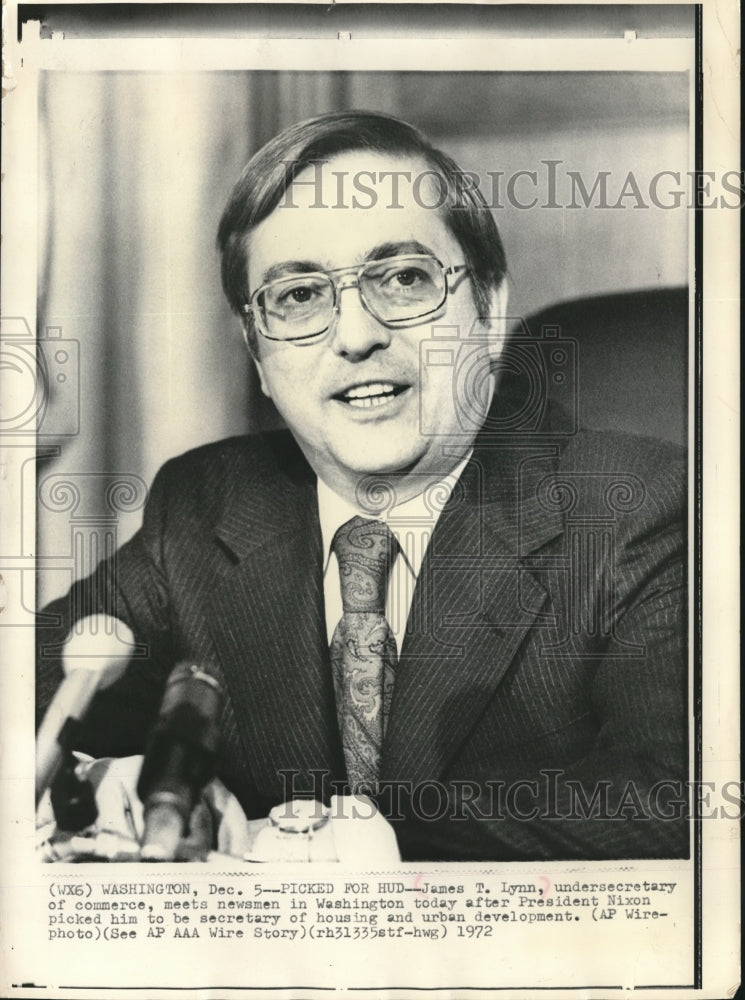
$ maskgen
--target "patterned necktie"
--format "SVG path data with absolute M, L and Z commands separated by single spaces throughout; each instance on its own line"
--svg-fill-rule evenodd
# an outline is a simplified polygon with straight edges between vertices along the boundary
M 398 552 L 398 544 L 386 523 L 354 517 L 339 528 L 331 544 L 339 565 L 343 614 L 335 630 L 330 647 L 338 714 L 349 781 L 352 791 L 374 785 L 378 778 L 384 727 L 390 707 L 397 656 L 396 642 L 385 616 L 385 602 L 389 574 Z

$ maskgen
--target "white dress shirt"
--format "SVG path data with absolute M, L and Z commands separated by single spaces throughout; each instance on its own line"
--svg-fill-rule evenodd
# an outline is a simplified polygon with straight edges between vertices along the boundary
M 422 493 L 377 515 L 359 509 L 337 495 L 319 477 L 317 485 L 319 513 L 325 559 L 324 566 L 324 592 L 327 635 L 329 644 L 343 613 L 338 562 L 330 546 L 339 527 L 355 516 L 385 521 L 399 542 L 399 554 L 394 563 L 389 581 L 386 600 L 386 617 L 396 640 L 397 650 L 400 655 L 415 586 L 429 541 L 442 511 L 471 455 L 470 451 L 450 474 L 440 479 L 430 481 Z

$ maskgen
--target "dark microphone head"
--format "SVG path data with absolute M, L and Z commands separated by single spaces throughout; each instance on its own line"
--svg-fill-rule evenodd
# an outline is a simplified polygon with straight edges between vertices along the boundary
M 219 726 L 223 695 L 220 684 L 211 669 L 182 662 L 175 667 L 168 679 L 158 720 L 151 734 L 138 782 L 137 792 L 144 805 L 145 817 L 145 834 L 142 853 L 143 858 L 169 860 L 174 857 L 180 839 L 188 830 L 190 817 L 203 788 L 214 777 L 220 733 Z

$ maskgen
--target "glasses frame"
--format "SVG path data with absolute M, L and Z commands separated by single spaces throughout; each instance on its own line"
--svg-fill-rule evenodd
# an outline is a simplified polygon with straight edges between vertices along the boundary
M 266 339 L 276 342 L 295 343 L 321 337 L 326 334 L 333 324 L 335 316 L 339 315 L 341 302 L 340 298 L 341 292 L 348 289 L 357 288 L 361 304 L 370 315 L 385 326 L 395 329 L 431 315 L 441 308 L 451 293 L 448 280 L 449 276 L 470 271 L 469 264 L 446 266 L 432 254 L 402 254 L 335 269 L 304 272 L 266 282 L 254 291 L 243 308 L 244 315 L 253 317 L 256 329 Z M 366 299 L 359 275 L 371 266 L 389 263 L 397 260 L 406 261 L 428 260 L 435 263 L 439 268 L 444 280 L 443 294 L 437 305 L 425 312 L 399 320 L 386 320 L 381 318 Z M 290 281 L 301 277 L 306 278 L 320 277 L 328 279 L 333 289 L 333 298 L 330 321 L 322 331 L 297 337 L 276 337 L 268 333 L 257 300 L 261 293 L 271 286 L 283 281 Z

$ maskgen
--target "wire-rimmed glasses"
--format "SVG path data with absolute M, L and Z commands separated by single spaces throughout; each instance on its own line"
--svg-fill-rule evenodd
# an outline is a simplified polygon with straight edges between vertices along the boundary
M 244 308 L 246 314 L 251 314 L 260 333 L 268 339 L 280 341 L 303 340 L 320 336 L 327 331 L 339 309 L 340 293 L 343 289 L 357 287 L 363 307 L 380 322 L 394 327 L 421 319 L 436 312 L 444 304 L 449 291 L 447 277 L 467 271 L 469 266 L 464 264 L 447 267 L 431 254 L 408 254 L 369 261 L 364 264 L 327 271 L 294 274 L 265 283 L 253 293 Z

